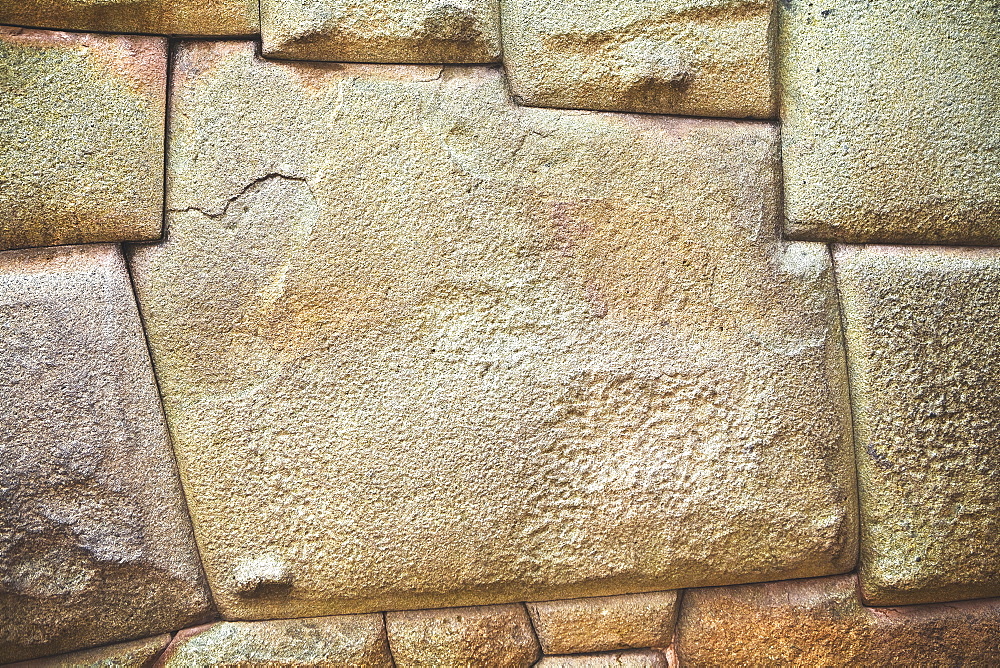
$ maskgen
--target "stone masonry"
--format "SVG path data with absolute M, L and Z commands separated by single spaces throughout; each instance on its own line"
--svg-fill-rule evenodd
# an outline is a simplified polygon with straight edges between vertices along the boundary
M 1000 666 L 1000 248 L 1000 9 L 994 1 L 690 0 L 549 3 L 536 0 L 22 0 L 0 4 L 0 664 L 37 667 L 360 667 Z

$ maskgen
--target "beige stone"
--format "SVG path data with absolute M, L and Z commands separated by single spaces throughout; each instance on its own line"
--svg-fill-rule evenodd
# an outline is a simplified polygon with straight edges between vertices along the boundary
M 489 63 L 500 60 L 499 7 L 497 0 L 384 0 L 380 2 L 361 0 L 261 0 L 261 25 L 263 52 L 267 57 L 322 61 L 398 63 Z
M 835 258 L 844 311 L 854 405 L 861 504 L 861 582 L 867 601 L 881 605 L 944 601 L 1000 595 L 1000 250 L 870 246 L 837 248 Z
M 669 591 L 617 596 L 573 599 L 528 603 L 528 609 L 544 654 L 570 654 L 607 651 L 632 648 L 663 647 L 670 645 L 677 612 L 677 592 Z
M 397 668 L 460 666 L 468 668 L 514 668 L 531 666 L 540 657 L 540 651 L 526 611 L 522 604 L 473 607 L 386 613 L 386 622 L 389 641 Z
M 163 165 L 167 46 L 163 38 L 79 34 L 0 27 L 0 170 L 0 249 L 93 242 L 157 239 L 160 235 L 163 213 Z
M 127 33 L 146 33 L 170 35 L 217 36 L 250 35 L 259 32 L 258 0 L 6 0 L 0 4 L 0 24 L 4 24 L 61 30 L 99 31 Z
M 846 380 L 832 267 L 824 245 L 781 242 L 776 231 L 776 128 L 768 124 L 526 109 L 511 104 L 498 69 L 344 65 L 328 67 L 256 59 L 251 42 L 182 43 L 175 60 L 166 242 L 134 247 L 130 259 L 198 538 L 215 598 L 229 618 L 271 618 L 593 596 L 845 572 L 856 563 L 854 474 Z
M 859 603 L 855 576 L 837 577 L 691 590 L 685 592 L 677 630 L 677 651 L 682 666 L 921 666 L 995 666 L 1000 664 L 1000 598 L 942 605 L 909 606 L 898 608 L 866 608 Z
M 118 644 L 99 647 L 61 655 L 11 664 L 9 668 L 150 668 L 171 641 L 171 634 L 163 634 L 154 637 Z
M 535 668 L 668 668 L 669 664 L 664 654 L 660 651 L 648 649 L 619 652 L 615 652 L 596 654 L 585 654 L 558 656 L 547 656 L 535 664 Z
M 993 244 L 1000 242 L 1000 76 L 1000 23 L 995 2 L 962 2 L 911 0 L 884 2 L 782 0 L 780 14 L 780 77 L 786 228 L 790 238 L 852 242 Z
M 0 253 L 0 466 L 0 487 L 4 498 L 0 518 L 0 662 L 19 660 L 160 633 L 204 620 L 209 604 L 143 335 L 124 262 L 116 246 L 102 245 Z
M 179 632 L 158 663 L 157 668 L 189 668 L 193 666 L 220 666 L 246 668 L 305 668 L 389 668 L 393 666 L 386 637 L 382 614 L 368 614 L 254 622 L 221 622 Z
M 773 118 L 777 114 L 773 85 L 773 64 L 770 56 L 773 0 L 622 0 L 612 3 L 575 0 L 554 3 L 547 0 L 502 0 L 502 25 L 505 62 L 512 92 L 524 105 L 741 118 Z

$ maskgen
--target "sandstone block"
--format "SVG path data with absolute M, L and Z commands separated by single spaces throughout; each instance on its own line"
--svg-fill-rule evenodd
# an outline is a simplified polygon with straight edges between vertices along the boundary
M 188 668 L 192 666 L 265 666 L 333 668 L 391 668 L 393 664 L 390 656 L 382 614 L 369 614 L 251 622 L 222 622 L 180 631 L 157 664 L 157 668 Z
M 4 138 L 0 145 L 0 249 L 93 242 L 154 239 L 160 237 L 163 212 L 163 165 L 167 43 L 163 38 L 78 34 L 0 27 L 0 134 Z
M 258 0 L 13 0 L 0 4 L 0 24 L 5 24 L 50 29 L 174 35 L 212 36 L 250 35 L 259 32 Z
M 499 6 L 497 0 L 386 0 L 376 3 L 360 0 L 261 0 L 261 25 L 263 52 L 267 57 L 322 61 L 401 63 L 489 63 L 500 59 Z
M 619 652 L 613 652 L 597 654 L 585 654 L 558 656 L 546 656 L 535 664 L 535 668 L 668 668 L 669 664 L 664 654 L 660 651 L 648 649 Z
M 10 664 L 10 668 L 150 668 L 171 641 L 171 634 L 163 634 L 149 638 L 119 644 L 104 646 L 56 656 Z
M 585 598 L 527 603 L 528 609 L 543 652 L 547 654 L 572 654 L 633 648 L 664 647 L 670 645 L 677 612 L 677 592 L 669 591 L 607 597 Z
M 894 608 L 867 608 L 860 604 L 854 575 L 838 577 L 689 590 L 685 592 L 677 630 L 677 651 L 682 666 L 848 666 L 996 666 L 1000 660 L 1000 599 Z
M 844 311 L 855 416 L 861 508 L 861 585 L 867 600 L 879 606 L 1000 596 L 1000 250 L 869 246 L 836 248 L 835 258 Z
M 204 620 L 209 605 L 139 319 L 124 263 L 117 246 L 97 246 L 0 253 L 0 436 L 0 487 L 4 495 L 0 520 L 0 661 L 13 661 L 160 633 Z
M 343 65 L 334 67 L 257 59 L 249 42 L 181 44 L 174 65 L 168 235 L 163 243 L 133 247 L 130 259 L 187 493 L 215 598 L 229 618 L 272 618 L 594 596 L 848 571 L 855 563 L 854 474 L 846 379 L 832 266 L 824 245 L 781 242 L 776 223 L 776 128 L 767 124 L 528 109 L 511 104 L 498 69 Z
M 624 0 L 613 3 L 573 0 L 555 3 L 544 0 L 503 0 L 502 25 L 505 62 L 513 94 L 525 105 L 742 118 L 770 118 L 776 115 L 771 56 L 771 25 L 774 0 Z
M 395 664 L 398 668 L 452 666 L 462 666 L 470 668 L 511 668 L 532 666 L 541 654 L 526 611 L 521 604 L 498 606 L 487 606 L 404 612 L 391 612 L 386 614 L 386 626 Z
M 781 3 L 779 56 L 786 225 L 789 238 L 852 242 L 994 244 L 1000 240 L 1000 79 L 1000 23 L 995 2 L 956 2 L 912 0 L 881 2 L 786 0 Z

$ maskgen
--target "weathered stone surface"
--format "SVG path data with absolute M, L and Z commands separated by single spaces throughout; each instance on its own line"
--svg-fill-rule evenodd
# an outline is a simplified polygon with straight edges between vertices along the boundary
M 13 661 L 164 632 L 204 620 L 209 605 L 131 287 L 119 249 L 114 246 L 93 246 L 0 253 L 0 503 L 0 661 Z
M 386 614 L 387 631 L 395 663 L 398 668 L 445 666 L 463 666 L 471 668 L 511 668 L 531 666 L 540 656 L 540 651 L 526 611 L 522 604 L 496 606 L 487 606 L 404 612 L 390 612 Z
M 547 656 L 535 664 L 535 668 L 668 668 L 669 664 L 665 656 L 662 652 L 650 649 L 594 654 L 586 654 L 559 656 Z
M 677 592 L 669 591 L 607 597 L 573 599 L 528 603 L 528 609 L 543 652 L 547 654 L 570 654 L 650 647 L 665 647 L 670 644 L 677 611 Z
M 202 36 L 250 35 L 259 32 L 258 0 L 12 0 L 0 3 L 0 24 L 4 24 L 61 30 L 72 30 Z
M 192 666 L 270 666 L 331 668 L 335 667 L 388 668 L 393 667 L 381 614 L 369 614 L 251 622 L 222 622 L 185 630 L 178 634 L 156 666 L 163 668 L 188 668 Z
M 625 0 L 609 3 L 575 0 L 554 3 L 547 0 L 503 0 L 502 20 L 504 56 L 512 91 L 525 105 L 744 118 L 771 118 L 777 115 L 770 53 L 773 0 Z
M 870 246 L 837 248 L 835 258 L 845 317 L 855 419 L 861 505 L 861 584 L 867 600 L 879 605 L 942 601 L 1000 595 L 1000 254 L 999 250 Z
M 398 63 L 489 63 L 500 60 L 499 3 L 495 0 L 385 0 L 375 3 L 363 0 L 261 0 L 261 28 L 264 54 L 268 57 L 324 61 Z
M 776 231 L 776 128 L 767 124 L 527 109 L 511 104 L 497 69 L 305 64 L 255 59 L 253 43 L 181 44 L 175 61 L 166 242 L 136 247 L 130 258 L 192 512 L 215 599 L 229 618 L 284 617 L 578 597 L 844 572 L 855 563 L 854 474 L 846 381 L 832 268 L 824 245 L 781 242 Z
M 171 634 L 163 634 L 153 637 L 119 644 L 104 646 L 56 656 L 10 664 L 10 668 L 150 668 L 171 641 Z
M 784 0 L 781 4 L 779 70 L 782 93 L 782 148 L 787 232 L 791 238 L 856 242 L 942 243 L 995 243 L 1000 241 L 1000 76 L 1000 29 L 996 2 L 954 2 L 914 0 L 883 2 Z
M 0 27 L 0 169 L 0 249 L 90 242 L 157 239 L 160 235 L 163 212 L 163 165 L 167 46 L 163 38 L 76 34 Z
M 682 666 L 847 666 L 994 666 L 1000 664 L 1000 598 L 941 605 L 910 606 L 899 608 L 866 608 L 859 603 L 855 576 L 838 577 L 690 590 L 685 592 L 677 629 L 677 650 Z

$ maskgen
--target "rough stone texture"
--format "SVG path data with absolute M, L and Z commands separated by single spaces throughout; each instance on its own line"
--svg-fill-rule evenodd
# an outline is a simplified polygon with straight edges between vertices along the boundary
M 588 0 L 503 0 L 502 18 L 504 57 L 513 94 L 527 105 L 744 118 L 771 118 L 777 114 L 773 84 L 773 66 L 770 55 L 773 0 L 622 0 L 613 4 Z
M 253 43 L 192 42 L 179 46 L 174 71 L 168 234 L 165 243 L 134 247 L 131 262 L 197 533 L 215 598 L 229 618 L 286 617 L 592 596 L 845 572 L 856 563 L 854 474 L 846 380 L 832 267 L 824 245 L 780 242 L 776 217 L 776 128 L 767 124 L 527 109 L 512 105 L 498 69 L 304 64 L 255 59 Z
M 258 0 L 6 0 L 0 4 L 0 24 L 5 24 L 49 29 L 202 36 L 250 35 L 259 32 Z
M 854 576 L 828 578 L 692 590 L 686 590 L 677 629 L 677 650 L 682 666 L 942 666 L 1000 666 L 1000 598 L 960 603 L 892 608 L 867 608 L 860 605 Z
M 838 247 L 835 258 L 845 317 L 855 419 L 861 502 L 861 583 L 867 600 L 878 605 L 942 601 L 1000 595 L 1000 249 L 870 247 Z
M 106 241 L 158 239 L 163 213 L 163 165 L 167 48 L 166 39 L 150 37 L 91 35 L 0 27 L 0 170 L 0 249 Z
M 469 668 L 513 668 L 530 666 L 540 657 L 540 650 L 524 605 L 511 605 L 474 607 L 386 613 L 387 632 L 397 668 L 448 666 L 461 666 Z
M 393 664 L 390 656 L 382 614 L 369 614 L 255 622 L 223 622 L 181 631 L 157 664 L 158 668 L 188 668 L 194 666 L 243 666 L 257 668 L 263 666 L 332 668 L 391 668 Z
M 791 238 L 856 242 L 945 243 L 995 243 L 1000 241 L 1000 76 L 1000 23 L 997 3 L 902 0 L 894 2 L 859 2 L 855 0 L 782 0 L 781 9 L 780 75 L 782 96 L 782 143 L 787 231 Z
M 0 458 L 0 663 L 165 632 L 205 619 L 209 606 L 132 291 L 120 251 L 113 245 L 0 253 Z
M 664 654 L 658 651 L 649 649 L 620 652 L 616 652 L 597 654 L 586 654 L 563 656 L 547 656 L 535 664 L 535 668 L 668 668 L 669 664 Z
M 263 52 L 268 57 L 324 61 L 398 63 L 489 63 L 500 59 L 499 8 L 497 0 L 385 0 L 377 3 L 364 0 L 261 0 L 261 21 Z
M 528 609 L 544 654 L 569 654 L 649 647 L 665 647 L 670 644 L 677 612 L 677 592 L 671 591 L 618 596 L 574 599 L 528 603 Z
M 9 668 L 150 668 L 171 641 L 171 634 L 163 634 L 154 637 L 118 644 L 94 648 L 72 653 L 11 664 Z

